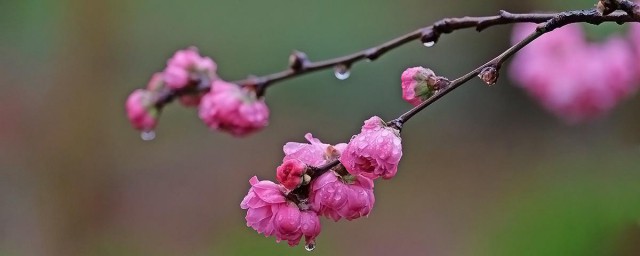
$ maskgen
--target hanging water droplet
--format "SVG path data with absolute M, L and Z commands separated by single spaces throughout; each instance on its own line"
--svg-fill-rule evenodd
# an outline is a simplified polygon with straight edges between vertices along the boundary
M 143 141 L 149 141 L 153 140 L 156 136 L 155 131 L 151 130 L 149 131 L 143 131 L 140 136 Z
M 423 45 L 427 47 L 431 47 L 435 45 L 435 41 L 427 41 L 429 42 L 424 42 Z
M 343 64 L 342 64 L 335 66 L 335 69 L 334 73 L 336 78 L 340 80 L 344 80 L 350 77 L 350 72 L 349 67 Z
M 313 251 L 316 247 L 315 243 L 312 243 L 305 245 L 305 250 L 309 251 L 309 252 Z

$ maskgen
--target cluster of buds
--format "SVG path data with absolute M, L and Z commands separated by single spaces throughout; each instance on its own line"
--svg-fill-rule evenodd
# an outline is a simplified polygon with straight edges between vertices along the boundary
M 224 81 L 217 76 L 217 64 L 210 58 L 201 56 L 196 48 L 192 47 L 176 52 L 167 62 L 165 69 L 161 72 L 154 74 L 145 89 L 137 89 L 130 95 L 126 102 L 126 109 L 129 120 L 133 127 L 144 132 L 152 131 L 156 127 L 161 110 L 166 100 L 171 97 L 177 97 L 182 105 L 188 107 L 198 107 L 200 117 L 210 128 L 230 133 L 235 136 L 243 136 L 264 128 L 268 123 L 269 111 L 263 99 L 257 95 L 254 87 L 245 87 Z
M 288 142 L 283 148 L 285 155 L 282 163 L 277 169 L 276 177 L 278 182 L 260 181 L 254 176 L 250 181 L 251 187 L 241 204 L 241 208 L 247 210 L 246 220 L 249 227 L 266 236 L 274 236 L 277 241 L 286 240 L 290 246 L 296 246 L 304 236 L 307 250 L 315 249 L 315 240 L 321 230 L 319 215 L 337 221 L 343 219 L 351 221 L 370 214 L 375 201 L 373 190 L 375 178 L 390 179 L 395 175 L 402 155 L 400 132 L 389 126 L 379 117 L 375 116 L 365 121 L 360 134 L 354 136 L 348 144 L 342 143 L 335 145 L 325 144 L 308 133 L 305 137 L 309 143 Z M 341 161 L 335 167 L 325 170 L 320 168 L 335 161 Z

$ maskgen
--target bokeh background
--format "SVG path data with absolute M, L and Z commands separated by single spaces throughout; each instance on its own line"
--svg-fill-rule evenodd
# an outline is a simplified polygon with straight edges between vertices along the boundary
M 400 99 L 399 75 L 407 66 L 429 66 L 439 74 L 454 78 L 480 65 L 508 47 L 510 26 L 496 27 L 480 33 L 470 30 L 444 36 L 436 46 L 427 48 L 416 42 L 393 51 L 374 62 L 354 65 L 351 77 L 343 82 L 334 78 L 332 71 L 318 72 L 279 84 L 268 91 L 267 100 L 273 115 L 268 129 L 242 140 L 206 129 L 193 110 L 173 105 L 165 109 L 154 141 L 144 142 L 125 119 L 123 103 L 129 92 L 144 85 L 175 50 L 193 45 L 217 61 L 221 77 L 231 80 L 278 71 L 286 67 L 288 54 L 294 49 L 305 51 L 312 60 L 331 58 L 375 45 L 444 17 L 495 14 L 500 8 L 516 12 L 590 8 L 595 1 L 425 0 L 222 1 L 214 0 L 173 1 L 165 0 L 1 0 L 0 5 L 0 256 L 48 255 L 310 255 L 301 246 L 293 248 L 260 235 L 246 227 L 239 203 L 248 190 L 251 175 L 272 180 L 283 155 L 281 148 L 286 141 L 302 141 L 307 131 L 329 143 L 346 142 L 372 114 L 389 120 L 411 107 Z M 476 79 L 437 103 L 407 124 L 403 132 L 404 156 L 396 179 L 376 183 L 376 207 L 367 219 L 335 223 L 326 219 L 314 255 L 640 255 L 640 95 L 621 103 L 609 116 L 588 124 L 569 126 L 547 113 L 504 75 L 497 86 L 488 87 Z M 593 41 L 611 33 L 625 33 L 626 26 L 608 25 L 588 27 Z

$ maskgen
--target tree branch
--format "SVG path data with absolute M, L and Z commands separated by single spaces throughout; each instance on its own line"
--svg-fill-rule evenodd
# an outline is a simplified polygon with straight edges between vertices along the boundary
M 571 11 L 559 13 L 540 24 L 534 32 L 493 59 L 489 61 L 470 72 L 450 82 L 446 80 L 447 86 L 419 105 L 404 113 L 397 118 L 386 123 L 388 125 L 400 130 L 405 123 L 418 113 L 437 101 L 447 94 L 479 75 L 485 68 L 490 67 L 494 68 L 497 73 L 503 63 L 517 52 L 536 39 L 545 34 L 563 26 L 570 24 L 583 22 L 597 25 L 606 22 L 615 22 L 619 24 L 627 22 L 640 22 L 640 16 L 635 15 L 631 16 L 622 12 L 617 12 L 607 16 L 601 16 L 596 8 L 591 10 Z M 314 169 L 313 177 L 317 177 L 341 163 L 337 160 L 325 164 Z
M 431 25 L 396 38 L 377 46 L 344 56 L 331 59 L 313 62 L 309 61 L 303 53 L 293 52 L 292 58 L 300 61 L 291 61 L 291 68 L 272 74 L 256 77 L 252 77 L 232 82 L 244 86 L 254 86 L 259 96 L 263 95 L 268 87 L 278 82 L 313 72 L 338 67 L 349 69 L 353 64 L 363 60 L 375 60 L 387 52 L 413 41 L 420 39 L 424 43 L 436 43 L 441 35 L 451 33 L 457 30 L 472 28 L 481 31 L 492 26 L 526 22 L 539 23 L 545 22 L 555 17 L 564 16 L 575 19 L 580 18 L 576 22 L 584 22 L 597 25 L 603 22 L 616 22 L 620 24 L 632 21 L 637 21 L 638 13 L 626 10 L 637 10 L 637 4 L 623 0 L 617 0 L 623 2 L 617 5 L 621 8 L 625 7 L 625 12 L 617 12 L 604 16 L 594 10 L 584 11 L 576 11 L 547 14 L 534 13 L 516 14 L 501 10 L 498 15 L 493 16 L 450 18 L 446 18 L 438 21 Z M 161 108 L 178 96 L 208 91 L 210 87 L 209 83 L 195 81 L 198 89 L 172 91 L 168 90 L 161 93 L 156 101 L 156 106 Z M 628 13 L 636 13 L 632 15 Z

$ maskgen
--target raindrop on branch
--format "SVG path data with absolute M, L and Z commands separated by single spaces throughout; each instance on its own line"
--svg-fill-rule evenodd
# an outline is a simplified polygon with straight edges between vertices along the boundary
M 431 47 L 435 45 L 435 41 L 427 41 L 429 42 L 424 42 L 423 45 L 427 47 Z
M 149 131 L 145 131 L 141 132 L 140 136 L 143 141 L 150 141 L 154 139 L 155 139 L 156 135 L 155 131 L 151 130 Z
M 334 72 L 336 78 L 340 80 L 344 80 L 350 77 L 350 71 L 348 66 L 343 64 L 340 64 L 336 66 Z

